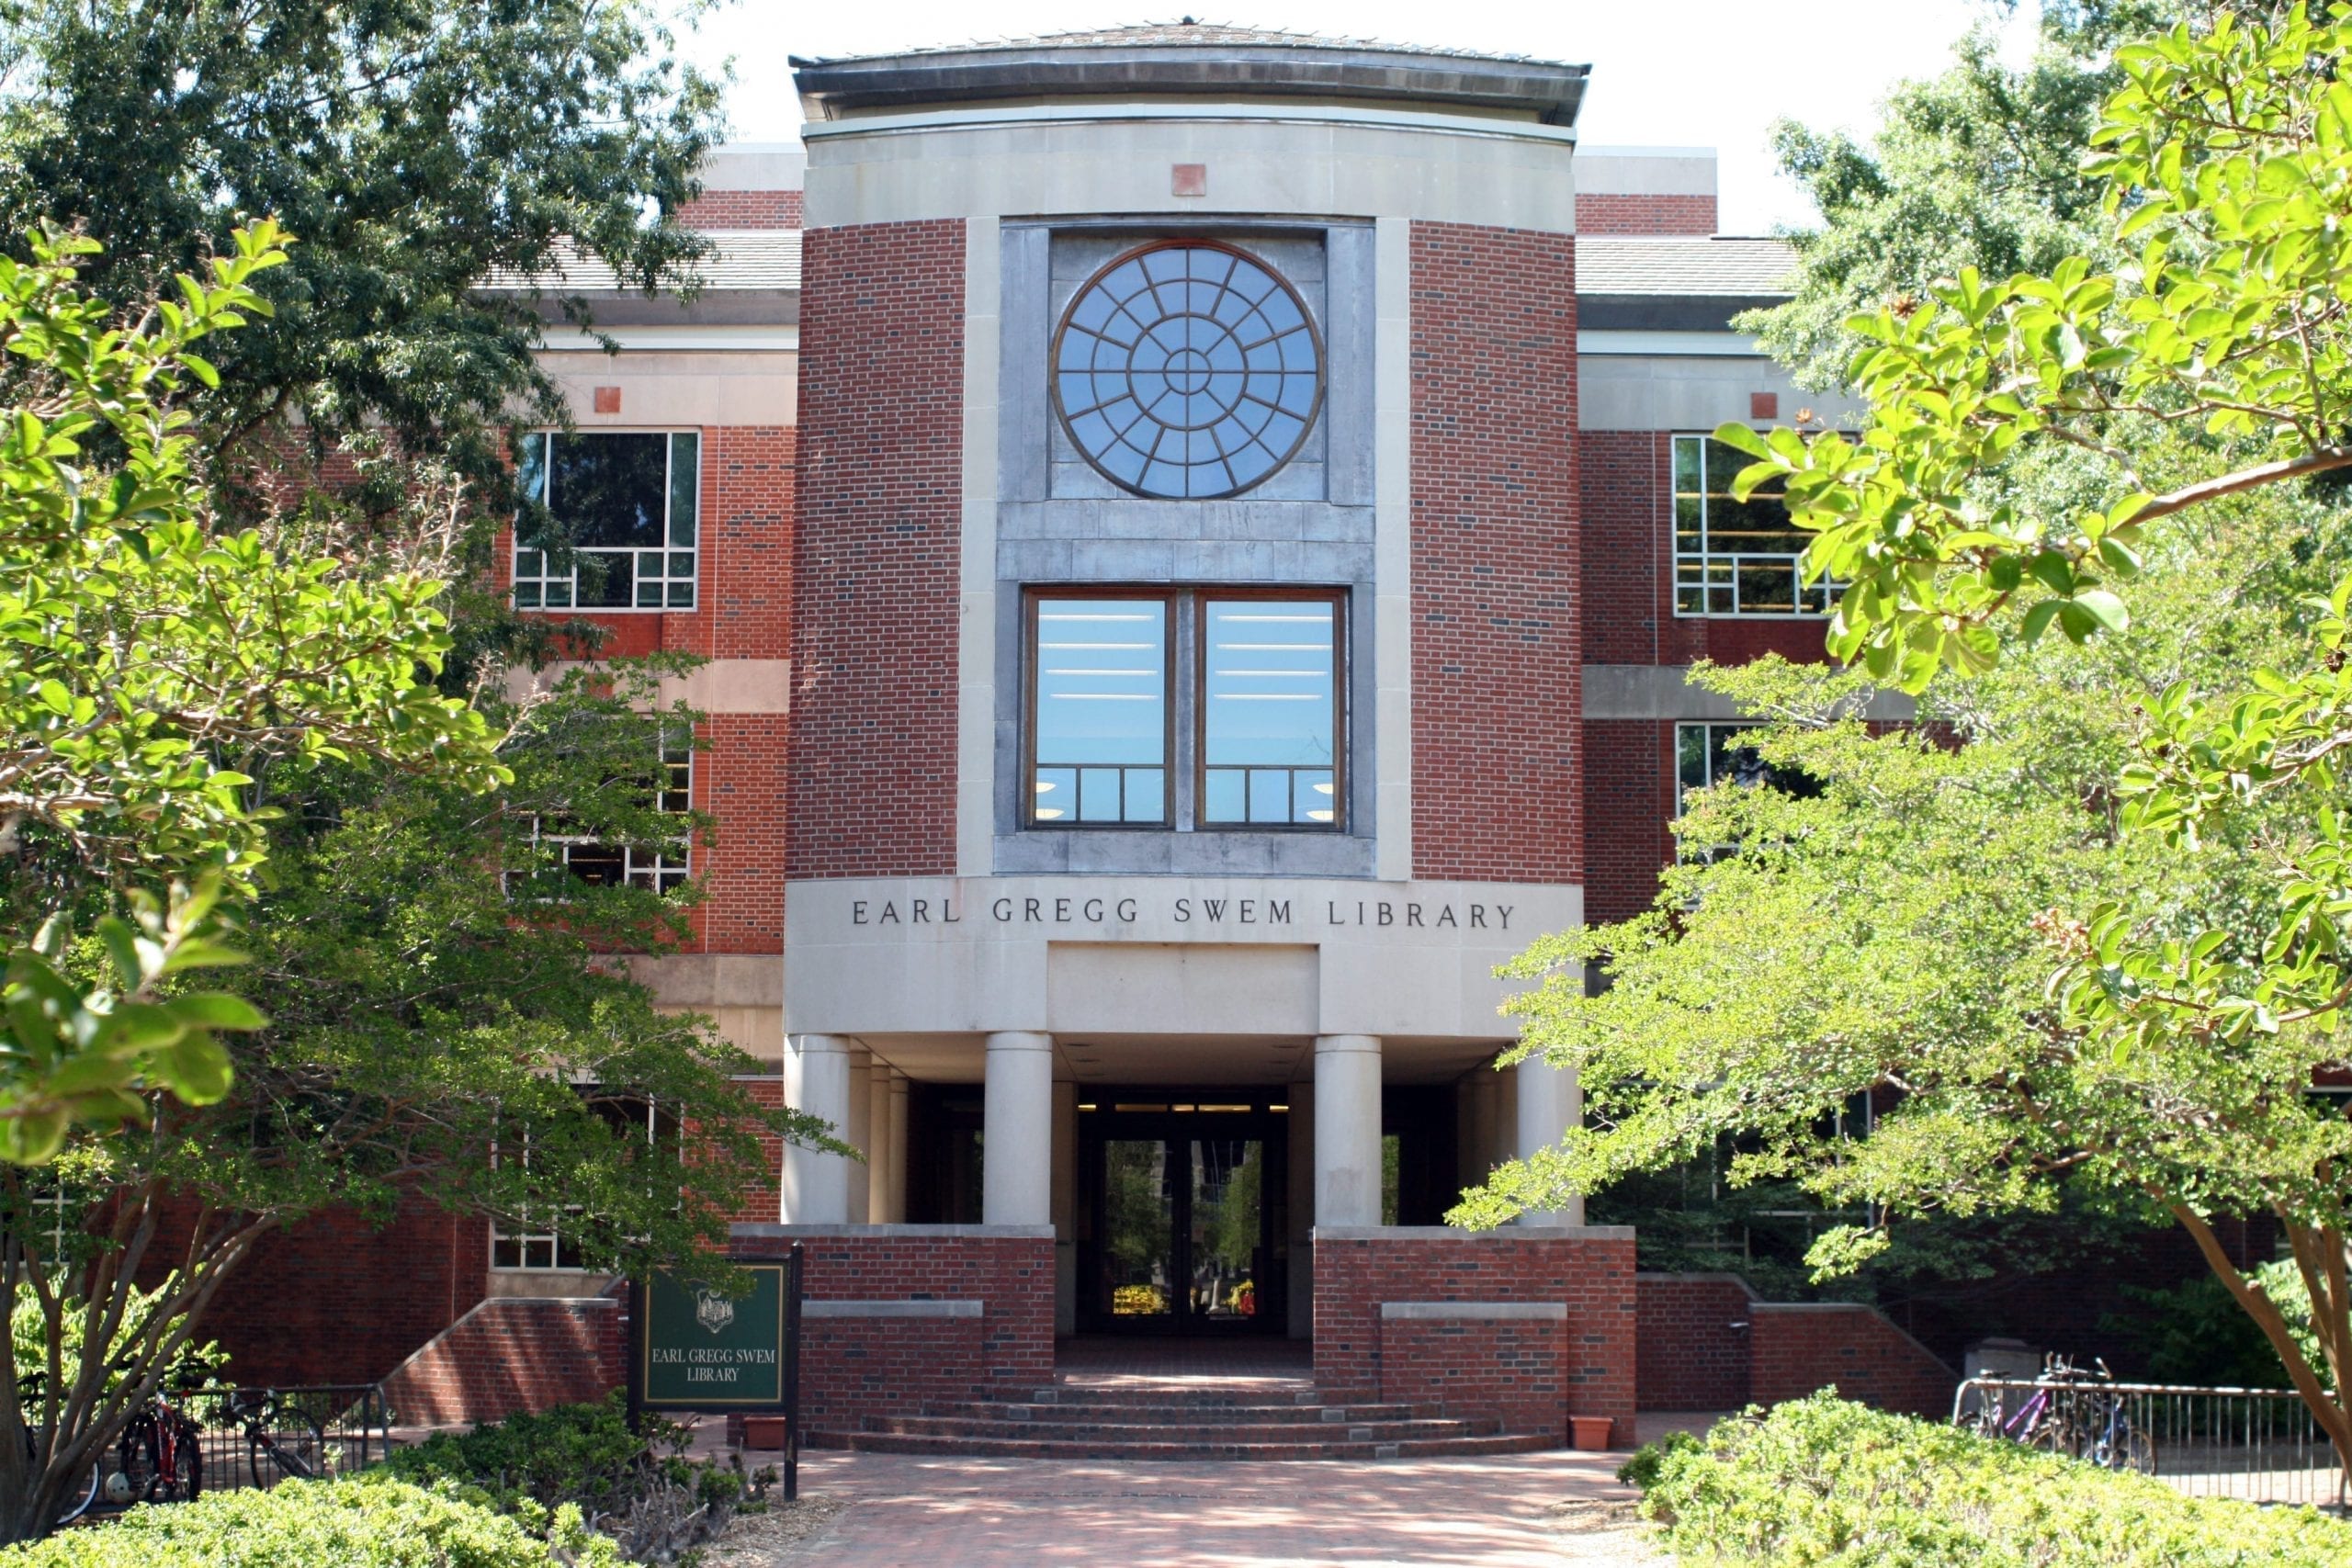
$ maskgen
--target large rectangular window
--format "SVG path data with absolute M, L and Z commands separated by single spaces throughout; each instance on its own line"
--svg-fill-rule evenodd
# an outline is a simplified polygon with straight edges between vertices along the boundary
M 1820 781 L 1806 773 L 1768 763 L 1746 738 L 1754 726 L 1733 722 L 1686 722 L 1676 725 L 1677 763 L 1676 818 L 1681 817 L 1687 796 L 1694 791 L 1726 783 L 1742 787 L 1768 787 L 1803 800 L 1821 795 Z M 1711 858 L 1726 852 L 1731 846 L 1683 844 L 1679 851 L 1687 860 Z
M 1265 591 L 1106 590 L 1040 592 L 1030 599 L 1027 825 L 1045 828 L 1172 827 L 1181 812 L 1200 828 L 1338 829 L 1344 820 L 1344 594 L 1329 590 Z
M 699 434 L 594 431 L 575 433 L 540 433 L 526 437 L 517 454 L 518 486 L 526 499 L 543 505 L 566 551 L 551 550 L 526 519 L 516 531 L 514 603 L 525 609 L 651 610 L 695 608 L 697 552 Z
M 1263 596 L 1242 599 L 1205 597 L 1201 601 L 1202 647 L 1200 697 L 1201 821 L 1212 826 L 1320 826 L 1336 821 L 1338 806 L 1337 601 L 1332 597 Z
M 1752 459 L 1711 437 L 1682 434 L 1673 437 L 1675 605 L 1678 615 L 1779 617 L 1822 615 L 1829 611 L 1834 590 L 1828 582 L 1803 582 L 1800 559 L 1812 536 L 1794 525 L 1777 482 L 1758 491 L 1744 502 L 1732 497 L 1732 480 Z
M 1041 598 L 1033 601 L 1032 821 L 1044 824 L 1160 825 L 1169 821 L 1170 604 L 1163 596 Z
M 532 818 L 531 841 L 549 853 L 542 874 L 572 877 L 594 886 L 630 885 L 648 891 L 667 893 L 683 885 L 691 874 L 689 839 L 683 833 L 673 840 L 643 845 L 616 843 L 577 830 L 577 824 L 560 815 Z M 664 739 L 657 777 L 646 781 L 647 803 L 654 810 L 683 817 L 691 810 L 693 750 L 690 740 L 681 736 Z
M 580 1204 L 567 1204 L 510 1230 L 494 1223 L 491 1231 L 492 1269 L 503 1271 L 574 1271 L 585 1267 L 582 1250 L 565 1221 L 584 1212 Z M 684 1124 L 673 1111 L 639 1095 L 605 1096 L 599 1085 L 582 1084 L 574 1087 L 594 1113 L 605 1122 L 617 1139 L 643 1139 L 649 1146 L 667 1139 L 683 1147 Z M 531 1137 L 526 1131 L 492 1152 L 493 1159 L 515 1158 L 527 1168 L 531 1159 Z

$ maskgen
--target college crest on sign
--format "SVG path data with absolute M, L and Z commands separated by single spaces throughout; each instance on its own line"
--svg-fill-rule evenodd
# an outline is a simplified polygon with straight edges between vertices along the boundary
M 696 1320 L 707 1332 L 716 1335 L 727 1328 L 733 1321 L 736 1314 L 735 1303 L 707 1288 L 696 1292 Z

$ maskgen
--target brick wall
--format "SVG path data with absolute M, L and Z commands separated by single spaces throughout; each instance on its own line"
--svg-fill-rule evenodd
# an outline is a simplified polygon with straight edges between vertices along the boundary
M 805 258 L 800 375 L 801 474 L 794 543 L 793 735 L 786 763 L 786 869 L 791 877 L 950 874 L 954 872 L 963 349 L 964 226 L 953 220 L 811 230 Z
M 1674 857 L 1672 821 L 1675 784 L 1673 725 L 1646 720 L 1600 720 L 1584 722 L 1585 794 L 1585 918 L 1594 925 L 1627 919 L 1646 909 L 1657 895 L 1659 870 Z
M 559 1299 L 513 1297 L 485 1300 L 382 1380 L 394 1425 L 443 1426 L 502 1419 L 511 1414 L 601 1399 L 626 1381 L 627 1312 L 621 1301 L 613 1297 Z
M 1583 659 L 1590 663 L 1687 665 L 1702 658 L 1736 664 L 1772 651 L 1797 661 L 1826 662 L 1826 621 L 1676 617 L 1673 605 L 1672 432 L 1591 431 L 1577 436 Z
M 1643 431 L 1593 431 L 1578 435 L 1582 658 L 1589 663 L 1652 664 L 1659 661 L 1661 643 L 1657 623 L 1666 596 L 1660 572 L 1668 568 L 1670 545 L 1670 434 Z
M 1577 232 L 1587 234 L 1659 235 L 1713 235 L 1717 231 L 1718 208 L 1715 196 L 1617 193 L 1578 193 L 1576 205 Z
M 812 1426 L 844 1431 L 865 1415 L 913 1414 L 927 1400 L 991 1398 L 1051 1383 L 1054 1376 L 1054 1244 L 1050 1235 L 988 1235 L 971 1227 L 836 1228 L 766 1225 L 738 1227 L 734 1245 L 739 1257 L 783 1257 L 796 1238 L 803 1245 L 805 1300 L 978 1300 L 981 1318 L 815 1318 L 807 1320 L 801 1361 L 804 1417 Z
M 1643 1274 L 1636 1280 L 1640 1345 L 1637 1399 L 1644 1410 L 1720 1411 L 1800 1398 L 1833 1384 L 1842 1396 L 1893 1411 L 1931 1416 L 1948 1416 L 1957 1380 L 1950 1368 L 1875 1307 L 1856 1303 L 1796 1303 L 1759 1302 L 1746 1282 L 1731 1274 Z
M 1957 1381 L 1951 1371 L 1873 1307 L 1857 1304 L 1754 1303 L 1749 1398 L 1765 1404 L 1804 1396 L 1833 1384 L 1842 1397 L 1901 1413 L 1948 1418 Z
M 781 1182 L 785 1146 L 782 1138 L 763 1133 L 760 1135 L 765 1156 L 765 1174 L 743 1188 L 737 1206 L 729 1216 L 730 1224 L 775 1224 L 781 1219 Z M 736 1078 L 736 1087 L 748 1094 L 758 1104 L 770 1110 L 785 1105 L 785 1086 L 781 1076 Z
M 1568 1309 L 1558 1383 L 1566 1401 L 1555 1416 L 1610 1416 L 1618 1444 L 1631 1443 L 1635 1391 L 1634 1244 L 1630 1231 L 1471 1235 L 1414 1231 L 1317 1235 L 1314 1247 L 1314 1353 L 1317 1382 L 1329 1397 L 1394 1397 L 1386 1392 L 1442 1388 L 1442 1368 L 1415 1364 L 1392 1366 L 1387 1329 L 1406 1329 L 1408 1320 L 1382 1320 L 1380 1307 L 1385 1302 L 1562 1302 Z M 1462 1392 L 1498 1402 L 1493 1408 L 1455 1407 L 1455 1413 L 1528 1416 L 1532 1389 L 1540 1381 L 1544 1325 L 1469 1324 L 1483 1333 L 1455 1337 L 1478 1368 Z M 1411 1323 L 1393 1345 L 1409 1357 L 1420 1354 L 1454 1323 Z M 1565 1430 L 1550 1422 L 1538 1430 Z
M 1637 1403 L 1643 1410 L 1724 1411 L 1743 1408 L 1749 1401 L 1750 1308 L 1755 1295 L 1743 1280 L 1728 1274 L 1641 1274 L 1636 1280 L 1639 1335 Z
M 225 1279 L 203 1318 L 199 1339 L 217 1339 L 229 1358 L 229 1373 L 245 1382 L 283 1385 L 377 1381 L 481 1300 L 488 1287 L 487 1223 L 410 1202 L 381 1228 L 353 1210 L 335 1210 L 264 1237 L 244 1261 Z M 175 1245 L 154 1247 L 141 1283 L 157 1284 L 163 1262 L 177 1253 Z
M 796 229 L 803 226 L 804 191 L 797 190 L 707 190 L 678 209 L 680 221 L 689 227 L 707 230 Z
M 1499 1418 L 1508 1433 L 1543 1433 L 1566 1441 L 1568 1404 L 1565 1377 L 1572 1355 L 1569 1325 L 1562 1321 L 1389 1319 L 1381 1323 L 1381 1400 L 1385 1403 L 1439 1405 L 1450 1414 L 1470 1413 Z
M 1414 874 L 1420 877 L 1570 883 L 1577 879 L 1582 847 L 1577 782 L 1579 662 L 1574 241 L 1570 235 L 1417 222 L 1410 229 L 1412 311 L 1409 339 L 1413 465 L 1411 492 Z
M 785 659 L 790 652 L 797 431 L 784 426 L 704 427 L 700 487 L 698 607 L 687 612 L 580 615 L 608 635 L 597 650 L 607 657 L 676 651 L 710 659 Z M 767 954 L 782 951 L 785 715 L 714 715 L 695 760 L 695 806 L 721 818 L 714 843 L 696 847 L 708 898 L 688 913 L 687 951 Z M 502 534 L 492 574 L 502 587 L 511 576 L 510 538 Z

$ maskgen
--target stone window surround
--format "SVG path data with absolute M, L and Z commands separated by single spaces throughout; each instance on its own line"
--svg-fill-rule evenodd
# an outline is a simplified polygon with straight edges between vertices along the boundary
M 1054 873 L 1206 874 L 1370 877 L 1374 875 L 1377 785 L 1373 458 L 1374 227 L 1367 221 L 1159 215 L 1004 221 L 1002 227 L 994 739 L 993 865 L 996 874 Z M 1348 594 L 1348 827 L 1344 833 L 1166 828 L 1075 833 L 1022 827 L 1023 595 L 1026 589 L 1119 585 L 1206 589 L 1229 586 L 1328 588 Z M 1056 425 L 1046 379 L 1053 322 L 1052 242 L 1062 234 L 1091 241 L 1198 237 L 1233 242 L 1319 240 L 1325 254 L 1320 287 L 1300 289 L 1325 336 L 1326 391 L 1317 434 L 1308 444 L 1321 450 L 1319 496 L 1270 497 L 1281 479 L 1243 496 L 1208 502 L 1050 494 Z

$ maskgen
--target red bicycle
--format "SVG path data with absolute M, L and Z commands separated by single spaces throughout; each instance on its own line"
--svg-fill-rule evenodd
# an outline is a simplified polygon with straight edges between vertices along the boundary
M 122 1434 L 119 1446 L 119 1469 L 107 1480 L 107 1501 L 119 1506 L 139 1502 L 183 1502 L 196 1499 L 202 1483 L 201 1426 L 160 1391 L 131 1416 Z

